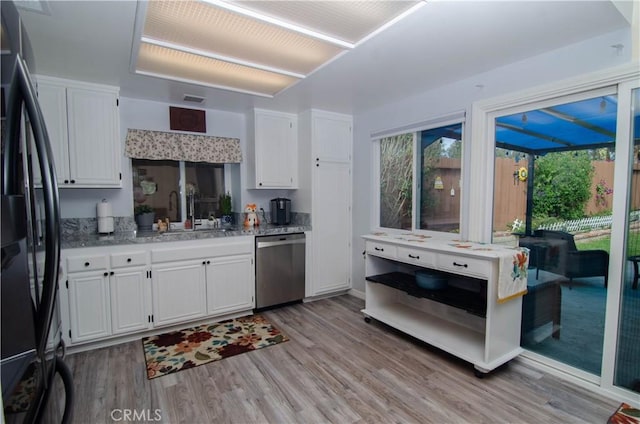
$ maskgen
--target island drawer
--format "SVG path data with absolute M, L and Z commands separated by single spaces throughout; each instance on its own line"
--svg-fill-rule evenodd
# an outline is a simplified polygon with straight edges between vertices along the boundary
M 385 257 L 394 259 L 397 258 L 397 247 L 393 245 L 385 243 L 374 241 L 367 241 L 365 247 L 367 253 L 372 255 Z
M 401 247 L 398 247 L 397 251 L 398 257 L 397 255 L 398 260 L 405 262 L 428 267 L 432 268 L 436 266 L 436 253 L 431 251 Z
M 437 253 L 437 266 L 440 270 L 452 272 L 458 274 L 484 278 L 488 278 L 490 273 L 491 261 L 489 260 L 453 255 L 442 253 Z

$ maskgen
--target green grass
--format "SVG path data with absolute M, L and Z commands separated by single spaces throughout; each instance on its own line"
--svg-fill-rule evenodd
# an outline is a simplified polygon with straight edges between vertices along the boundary
M 604 250 L 610 253 L 610 235 L 605 237 L 597 238 L 576 241 L 576 247 L 580 250 L 588 250 L 599 249 Z M 627 252 L 627 256 L 633 256 L 640 255 L 640 232 L 631 232 L 629 239 Z

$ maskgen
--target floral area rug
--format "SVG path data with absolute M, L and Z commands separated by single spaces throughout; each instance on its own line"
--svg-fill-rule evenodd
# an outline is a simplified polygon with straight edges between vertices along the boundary
M 195 327 L 148 337 L 142 339 L 147 371 L 147 378 L 151 379 L 242 353 L 259 349 L 287 341 L 288 337 L 281 332 L 260 315 L 248 316 Z
M 640 424 L 640 410 L 632 407 L 626 403 L 622 403 L 615 413 L 610 417 L 607 423 L 610 424 Z

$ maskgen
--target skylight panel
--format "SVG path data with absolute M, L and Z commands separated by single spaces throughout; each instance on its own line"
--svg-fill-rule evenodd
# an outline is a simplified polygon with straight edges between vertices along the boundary
M 144 31 L 144 36 L 158 40 L 165 41 L 217 54 L 245 62 L 249 62 L 306 75 L 325 62 L 343 51 L 343 49 L 325 42 L 242 16 L 204 3 L 173 1 L 165 2 L 157 1 L 149 3 Z
M 420 1 L 373 1 L 369 0 L 357 1 L 349 1 L 345 0 L 337 1 L 301 1 L 297 0 L 287 1 L 240 1 L 228 2 L 233 4 L 312 29 L 321 33 L 355 44 L 388 22 L 414 7 Z
M 272 96 L 299 80 L 298 79 L 285 75 L 275 73 L 186 53 L 144 43 L 140 47 L 137 71 L 144 74 L 225 89 L 260 95 Z
M 204 0 L 200 1 L 150 1 L 142 4 L 137 32 L 140 38 L 132 56 L 132 67 L 136 73 L 265 96 L 273 96 L 352 48 L 359 42 L 413 10 L 423 2 L 414 1 L 245 1 Z

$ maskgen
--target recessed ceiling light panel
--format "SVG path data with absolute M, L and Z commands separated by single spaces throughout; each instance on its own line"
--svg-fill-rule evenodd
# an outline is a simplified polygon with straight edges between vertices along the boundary
M 157 40 L 166 41 L 217 54 L 275 68 L 279 68 L 306 75 L 344 50 L 344 49 L 326 42 L 302 35 L 203 3 L 180 1 L 156 1 L 148 3 L 147 16 L 144 28 L 144 36 Z
M 132 67 L 137 73 L 264 96 L 273 96 L 375 34 L 418 8 L 424 2 L 399 0 L 391 1 L 246 1 L 204 0 L 161 1 L 141 2 L 136 33 L 140 38 L 132 50 Z
M 373 1 L 369 0 L 357 1 L 342 0 L 338 1 L 257 1 L 251 0 L 247 1 L 239 0 L 230 3 L 308 28 L 327 35 L 355 44 L 388 22 L 420 3 L 420 1 L 406 1 L 402 0 L 386 1 Z
M 263 95 L 272 96 L 288 86 L 299 80 L 288 76 L 225 62 L 144 43 L 140 47 L 137 66 L 137 71 L 141 73 L 175 79 L 180 81 L 199 82 L 204 85 Z

